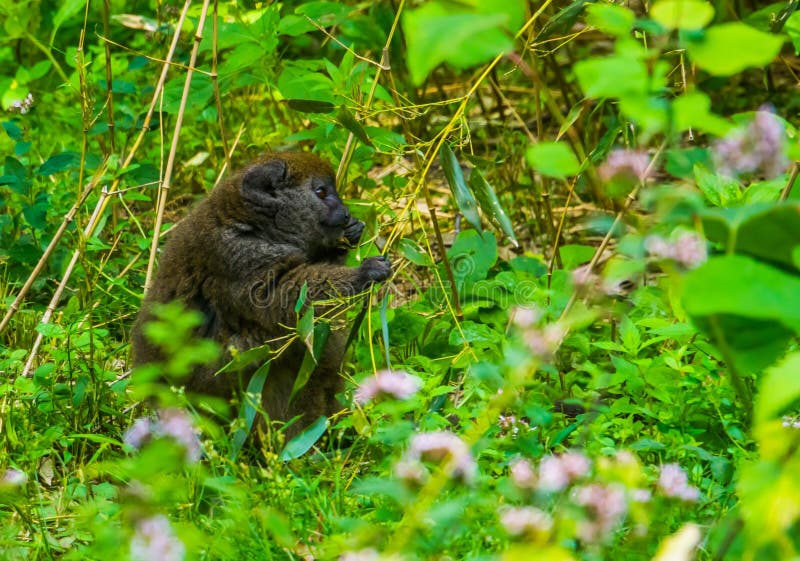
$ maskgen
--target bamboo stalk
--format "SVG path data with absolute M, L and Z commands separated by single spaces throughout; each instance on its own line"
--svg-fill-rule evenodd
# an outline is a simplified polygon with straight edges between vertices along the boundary
M 177 116 L 165 172 L 159 191 L 156 218 L 151 244 L 145 283 L 145 292 L 150 288 L 154 271 L 160 230 L 163 223 L 163 218 L 168 194 L 171 184 L 180 133 L 191 84 L 194 66 L 195 66 L 207 14 L 211 0 L 205 0 L 203 4 L 191 54 L 183 91 Z
M 62 278 L 39 324 L 45 324 L 49 323 L 65 289 L 68 281 L 84 249 L 81 247 L 75 250 Z M 108 190 L 105 186 L 101 191 L 100 198 L 98 201 L 87 225 L 83 232 L 83 242 L 92 236 L 100 220 L 109 200 L 108 195 Z M 22 371 L 21 375 L 26 377 L 30 376 L 32 367 L 44 337 L 42 333 L 38 333 L 28 359 Z

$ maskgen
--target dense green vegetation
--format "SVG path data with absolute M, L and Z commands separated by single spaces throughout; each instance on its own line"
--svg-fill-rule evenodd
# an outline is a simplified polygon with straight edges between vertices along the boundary
M 795 0 L 765 5 L 749 0 L 560 1 L 488 0 L 201 2 L 5 0 L 0 7 L 0 150 L 0 559 L 240 560 L 245 559 L 782 560 L 800 557 L 800 205 L 796 179 L 800 17 Z M 339 414 L 286 443 L 279 426 L 259 439 L 249 439 L 258 400 L 242 399 L 235 419 L 207 399 L 182 394 L 180 379 L 219 350 L 192 335 L 197 317 L 167 306 L 150 334 L 170 351 L 157 369 L 130 372 L 129 334 L 158 245 L 176 221 L 223 176 L 264 150 L 314 150 L 337 166 L 341 193 L 368 230 L 350 262 L 382 252 L 394 262 L 393 281 L 372 289 L 348 313 L 355 330 L 342 375 L 349 379 Z M 306 315 L 295 335 L 309 340 L 315 318 Z

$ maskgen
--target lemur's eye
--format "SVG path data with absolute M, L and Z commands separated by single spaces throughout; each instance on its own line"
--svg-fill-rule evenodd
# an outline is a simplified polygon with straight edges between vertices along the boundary
M 326 198 L 328 194 L 328 189 L 324 186 L 318 186 L 314 188 L 314 190 L 315 194 L 321 199 L 322 199 Z

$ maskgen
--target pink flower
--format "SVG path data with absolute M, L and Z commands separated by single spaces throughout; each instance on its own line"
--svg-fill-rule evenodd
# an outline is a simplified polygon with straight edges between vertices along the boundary
M 371 401 L 377 398 L 387 396 L 396 399 L 407 399 L 414 396 L 423 385 L 421 379 L 404 371 L 398 371 L 382 370 L 362 381 L 355 393 L 355 402 L 362 404 Z
M 519 487 L 523 489 L 534 489 L 537 485 L 537 477 L 529 461 L 525 459 L 516 459 L 511 463 L 510 470 L 511 479 Z
M 380 556 L 376 550 L 371 548 L 370 548 L 360 550 L 351 552 L 345 552 L 339 557 L 339 561 L 380 561 Z
M 553 526 L 553 521 L 550 515 L 539 509 L 532 507 L 511 507 L 503 510 L 500 515 L 500 521 L 508 533 L 512 535 L 520 535 L 525 534 L 536 536 L 549 534 Z
M 123 436 L 123 442 L 136 449 L 140 449 L 150 440 L 167 437 L 172 439 L 182 446 L 186 451 L 186 459 L 190 462 L 196 462 L 200 459 L 202 452 L 198 435 L 191 418 L 186 411 L 178 408 L 166 408 L 158 411 L 155 418 L 142 417 L 136 420 Z
M 477 467 L 468 446 L 455 434 L 443 431 L 415 435 L 412 439 L 406 456 L 407 460 L 417 461 L 421 460 L 436 463 L 448 462 L 452 470 L 451 475 L 467 482 L 474 480 L 477 474 Z
M 27 482 L 27 475 L 23 472 L 14 468 L 10 468 L 5 471 L 0 479 L 0 487 L 20 487 Z
M 557 323 L 546 325 L 543 329 L 531 328 L 526 330 L 522 335 L 523 340 L 526 344 L 533 355 L 538 357 L 543 360 L 549 360 L 558 348 L 566 334 L 565 329 Z
M 647 177 L 650 158 L 647 152 L 639 150 L 619 149 L 615 149 L 610 152 L 605 162 L 599 167 L 598 172 L 601 180 L 605 182 L 618 181 L 633 183 L 643 181 Z
M 648 236 L 645 240 L 645 248 L 650 255 L 658 259 L 666 259 L 673 260 L 687 269 L 695 268 L 707 260 L 707 256 L 706 245 L 704 240 L 692 233 L 685 232 L 680 235 L 676 241 L 670 242 L 659 236 L 655 235 Z
M 182 561 L 185 556 L 185 548 L 183 543 L 176 537 L 168 519 L 162 515 L 157 515 L 139 521 L 136 525 L 136 531 L 131 541 L 130 548 L 130 557 L 132 561 Z
M 544 491 L 553 492 L 562 490 L 574 481 L 587 475 L 591 468 L 590 460 L 582 454 L 575 452 L 568 452 L 558 456 L 552 455 L 544 457 L 541 461 L 539 467 L 539 488 Z
M 698 500 L 699 496 L 699 490 L 688 484 L 688 477 L 682 468 L 677 463 L 671 463 L 662 466 L 658 482 L 658 486 L 661 491 L 666 497 L 677 498 L 689 502 L 694 502 Z
M 523 328 L 527 328 L 538 322 L 542 315 L 541 309 L 519 306 L 513 310 L 512 317 L 513 323 L 518 327 Z
M 624 517 L 627 512 L 628 506 L 623 486 L 616 484 L 605 486 L 597 484 L 593 484 L 576 488 L 573 493 L 573 500 L 575 504 L 584 507 L 587 516 L 585 520 L 581 521 L 578 526 L 578 535 L 583 541 L 594 542 L 605 541 L 614 529 Z
M 759 109 L 750 123 L 714 143 L 713 148 L 717 170 L 724 175 L 733 177 L 739 174 L 761 171 L 766 178 L 772 178 L 784 172 L 789 162 L 784 149 L 785 140 L 784 125 L 773 113 L 771 107 L 763 105 Z

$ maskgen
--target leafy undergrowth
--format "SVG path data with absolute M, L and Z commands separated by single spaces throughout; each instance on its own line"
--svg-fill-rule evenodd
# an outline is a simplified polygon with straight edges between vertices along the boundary
M 3 170 L 0 195 L 0 560 L 95 559 L 587 560 L 790 559 L 800 556 L 800 407 L 800 205 L 797 201 L 796 75 L 800 25 L 795 2 L 780 2 L 755 11 L 740 2 L 665 0 L 629 7 L 609 2 L 355 2 L 209 3 L 184 7 L 19 0 L 0 6 L 6 40 L 0 43 Z M 347 315 L 355 332 L 342 374 L 349 379 L 339 413 L 286 443 L 279 423 L 255 436 L 258 399 L 242 396 L 231 416 L 225 404 L 182 394 L 179 379 L 218 351 L 192 334 L 198 318 L 167 306 L 149 334 L 168 350 L 166 363 L 130 373 L 128 334 L 163 235 L 218 178 L 264 149 L 313 149 L 339 166 L 340 191 L 368 230 L 351 263 L 382 251 L 396 270 L 390 283 L 372 289 Z M 295 333 L 306 341 L 316 329 L 307 315 Z

